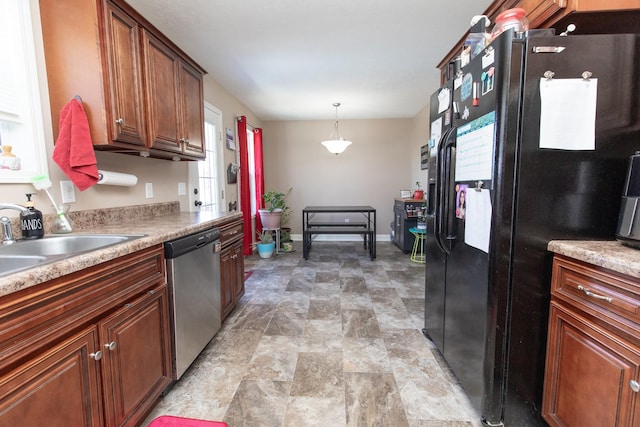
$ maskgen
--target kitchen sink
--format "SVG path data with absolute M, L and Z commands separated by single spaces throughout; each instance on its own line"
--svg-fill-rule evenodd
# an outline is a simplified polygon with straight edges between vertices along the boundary
M 47 257 L 42 256 L 14 255 L 0 255 L 0 275 L 5 275 L 36 266 L 47 261 Z
M 0 276 L 10 274 L 36 266 L 96 250 L 143 237 L 145 235 L 122 235 L 100 234 L 70 234 L 68 235 L 55 235 L 33 240 L 21 240 L 13 244 L 5 245 L 0 245 Z

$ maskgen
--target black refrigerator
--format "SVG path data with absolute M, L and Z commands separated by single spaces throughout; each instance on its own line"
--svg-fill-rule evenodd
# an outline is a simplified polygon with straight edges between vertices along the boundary
M 545 29 L 517 36 L 511 30 L 502 34 L 461 69 L 431 97 L 431 132 L 428 185 L 425 287 L 425 335 L 437 345 L 486 425 L 525 426 L 546 425 L 541 416 L 552 255 L 546 248 L 551 239 L 614 239 L 628 157 L 640 148 L 640 37 L 636 35 L 581 35 L 557 36 Z

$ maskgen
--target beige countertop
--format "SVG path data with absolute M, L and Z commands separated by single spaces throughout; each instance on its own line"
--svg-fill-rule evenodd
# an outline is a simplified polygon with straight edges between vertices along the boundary
M 563 255 L 633 277 L 640 278 L 640 249 L 636 249 L 625 246 L 617 241 L 571 241 L 555 240 L 548 243 L 548 249 L 555 253 Z
M 226 213 L 198 212 L 168 212 L 161 215 L 150 217 L 139 217 L 132 215 L 125 220 L 121 219 L 117 222 L 81 227 L 74 227 L 74 234 L 110 234 L 145 235 L 140 238 L 64 259 L 5 276 L 0 278 L 0 296 L 5 295 L 28 288 L 55 278 L 87 268 L 172 239 L 199 231 L 241 217 L 240 212 Z

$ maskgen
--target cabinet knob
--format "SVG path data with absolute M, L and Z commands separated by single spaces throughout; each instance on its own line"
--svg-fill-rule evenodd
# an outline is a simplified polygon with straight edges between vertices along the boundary
M 117 344 L 114 340 L 113 342 L 105 344 L 104 345 L 105 348 L 111 351 L 112 351 L 116 348 Z
M 638 393 L 636 392 L 640 392 L 640 383 L 634 380 L 629 381 L 629 385 L 632 391 Z
M 186 139 L 184 138 L 180 138 L 179 142 L 182 143 L 186 143 Z
M 102 357 L 102 352 L 100 351 L 96 351 L 98 352 L 92 353 L 89 356 L 97 361 L 99 361 Z
M 124 124 L 124 120 L 122 118 L 118 118 L 115 122 L 116 122 L 116 124 L 121 126 L 122 125 Z

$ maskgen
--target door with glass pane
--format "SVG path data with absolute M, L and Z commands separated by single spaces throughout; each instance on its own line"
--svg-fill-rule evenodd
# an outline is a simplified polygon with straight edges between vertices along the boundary
M 205 102 L 204 136 L 206 151 L 206 160 L 191 162 L 189 169 L 189 203 L 191 211 L 226 211 L 224 200 L 223 159 L 223 142 L 222 114 L 220 110 Z

